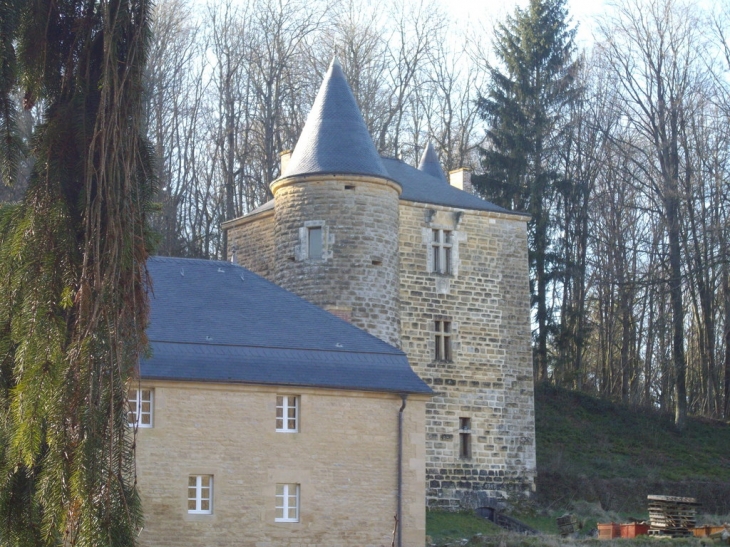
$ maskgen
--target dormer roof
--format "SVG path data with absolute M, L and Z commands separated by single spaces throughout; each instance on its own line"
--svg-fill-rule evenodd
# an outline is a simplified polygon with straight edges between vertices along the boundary
M 424 172 L 441 181 L 445 184 L 449 184 L 449 183 L 442 169 L 436 152 L 430 140 L 420 159 L 418 167 L 420 171 Z
M 389 178 L 388 173 L 384 166 L 368 131 L 354 96 L 346 80 L 340 64 L 335 57 L 332 62 L 324 79 L 287 167 L 281 178 L 314 174 L 351 174 Z

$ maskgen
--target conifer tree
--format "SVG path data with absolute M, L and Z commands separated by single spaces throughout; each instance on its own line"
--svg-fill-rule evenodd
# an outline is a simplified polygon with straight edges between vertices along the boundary
M 565 108 L 579 96 L 574 76 L 577 70 L 574 40 L 575 29 L 571 28 L 564 0 L 531 0 L 526 8 L 519 8 L 495 29 L 494 50 L 498 63 L 488 67 L 490 79 L 486 93 L 478 98 L 479 114 L 488 122 L 487 143 L 481 151 L 483 174 L 473 178 L 474 185 L 483 196 L 501 206 L 530 213 L 529 237 L 532 301 L 536 310 L 535 363 L 537 378 L 546 380 L 548 372 L 548 331 L 551 322 L 548 307 L 548 285 L 551 273 L 550 232 L 551 200 L 558 186 L 567 183 L 559 168 L 558 153 L 564 141 Z
M 146 319 L 145 264 L 150 242 L 144 223 L 154 183 L 150 170 L 150 151 L 141 137 L 141 94 L 150 7 L 148 0 L 7 0 L 0 3 L 0 170 L 4 181 L 12 183 L 21 155 L 29 153 L 35 166 L 23 202 L 0 209 L 0 546 L 133 546 L 142 520 L 134 469 L 134 432 L 127 424 L 127 382 L 134 378 L 139 354 L 145 347 L 144 331 Z M 38 103 L 43 113 L 28 150 L 23 150 L 14 125 L 19 109 Z M 16 107 L 13 97 L 23 96 L 23 106 Z

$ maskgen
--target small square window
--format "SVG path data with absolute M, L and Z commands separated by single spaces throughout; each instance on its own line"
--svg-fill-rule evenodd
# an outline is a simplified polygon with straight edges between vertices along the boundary
M 154 389 L 129 389 L 128 394 L 128 422 L 130 426 L 136 426 L 142 428 L 149 428 L 153 427 L 153 413 L 154 393 Z
M 212 514 L 213 475 L 190 475 L 188 483 L 188 514 Z
M 435 321 L 435 352 L 434 359 L 438 361 L 452 361 L 452 345 L 451 340 L 452 334 L 450 321 L 439 321 Z
M 432 272 L 442 274 L 452 274 L 452 232 L 447 230 L 437 229 L 432 229 L 432 240 L 433 254 Z
M 323 251 L 322 226 L 308 227 L 308 259 L 322 259 Z
M 276 511 L 275 522 L 299 522 L 299 496 L 300 488 L 299 484 L 276 484 Z
M 278 395 L 276 409 L 276 432 L 298 432 L 298 417 L 299 397 L 290 395 L 286 396 L 282 395 Z

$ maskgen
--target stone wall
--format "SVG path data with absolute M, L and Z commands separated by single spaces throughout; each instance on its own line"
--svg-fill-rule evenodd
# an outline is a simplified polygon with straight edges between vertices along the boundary
M 453 508 L 499 505 L 500 500 L 528 495 L 534 490 L 536 464 L 534 430 L 534 397 L 530 337 L 526 218 L 517 216 L 460 210 L 402 201 L 400 208 L 400 283 L 402 349 L 408 354 L 411 365 L 436 393 L 426 407 L 426 446 L 427 502 L 429 506 Z M 453 275 L 429 273 L 431 228 L 451 229 L 455 245 Z M 435 361 L 435 320 L 451 321 L 453 354 L 451 361 Z M 460 456 L 460 418 L 469 418 L 470 457 Z
M 396 508 L 396 472 L 398 412 L 402 402 L 398 395 L 341 391 L 172 382 L 146 384 L 154 389 L 154 428 L 138 430 L 137 467 L 146 525 L 138 538 L 142 547 L 178 547 L 183 536 L 188 547 L 249 545 L 359 547 L 390 545 Z M 403 546 L 423 547 L 425 539 L 424 458 L 424 433 L 425 397 L 409 397 L 404 414 L 404 455 Z M 213 512 L 209 515 L 192 515 L 187 513 L 187 482 L 190 474 L 213 475 Z M 275 490 L 277 482 L 300 484 L 300 519 L 298 523 L 275 523 Z M 275 428 L 276 394 L 300 396 L 300 428 L 298 433 L 276 433 Z
M 228 253 L 227 260 L 232 260 L 236 263 L 271 281 L 274 280 L 275 265 L 274 222 L 274 211 L 273 209 L 250 216 L 239 218 L 224 224 L 223 228 L 228 231 Z
M 353 324 L 399 348 L 398 238 L 398 197 L 400 188 L 389 180 L 367 177 L 330 175 L 321 177 L 306 177 L 278 180 L 271 186 L 275 196 L 276 284 L 325 309 L 336 310 L 345 317 L 348 313 Z M 322 259 L 308 259 L 306 251 L 306 229 L 315 226 L 320 227 L 324 235 Z

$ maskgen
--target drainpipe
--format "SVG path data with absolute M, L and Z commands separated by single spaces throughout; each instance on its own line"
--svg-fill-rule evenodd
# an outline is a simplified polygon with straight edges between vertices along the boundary
M 398 520 L 397 525 L 397 547 L 402 547 L 402 511 L 403 471 L 402 467 L 403 451 L 403 412 L 406 406 L 407 394 L 401 394 L 402 404 L 399 410 L 398 419 L 398 450 L 397 473 L 397 516 Z

